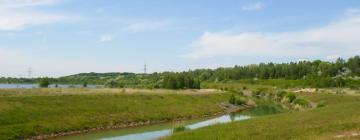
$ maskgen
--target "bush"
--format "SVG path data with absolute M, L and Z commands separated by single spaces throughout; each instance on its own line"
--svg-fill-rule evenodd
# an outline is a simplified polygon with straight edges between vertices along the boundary
M 288 98 L 290 103 L 291 103 L 296 99 L 296 95 L 293 93 L 287 93 L 286 96 L 286 98 Z
M 39 83 L 39 87 L 44 88 L 48 88 L 48 87 L 50 84 L 50 82 L 48 78 L 46 76 L 45 78 L 41 78 Z
M 233 94 L 230 96 L 229 103 L 235 105 L 236 103 L 236 99 L 234 94 Z
M 277 97 L 282 98 L 287 94 L 285 91 L 278 91 L 276 95 Z
M 260 98 L 262 95 L 262 91 L 260 90 L 255 91 L 252 95 L 254 96 L 252 97 L 255 97 Z
M 177 132 L 181 132 L 186 130 L 187 128 L 185 126 L 181 125 L 182 126 L 178 126 L 174 128 L 173 129 L 173 133 Z
M 230 97 L 229 102 L 230 104 L 237 105 L 242 105 L 246 104 L 247 101 L 245 101 L 247 100 L 241 97 L 237 96 L 236 97 L 233 93 Z
M 83 86 L 85 88 L 88 86 L 86 81 L 85 83 L 84 81 Z
M 243 96 L 244 95 L 243 91 L 235 91 L 236 95 Z
M 310 105 L 310 104 L 307 100 L 300 98 L 298 98 L 294 100 L 294 104 L 296 104 L 300 105 L 304 107 L 309 107 Z
M 246 104 L 246 100 L 243 98 L 236 98 L 236 105 L 245 105 Z
M 123 85 L 119 83 L 115 80 L 111 79 L 113 80 L 110 80 L 105 83 L 105 87 L 111 88 L 115 88 L 118 87 L 123 88 L 124 86 Z

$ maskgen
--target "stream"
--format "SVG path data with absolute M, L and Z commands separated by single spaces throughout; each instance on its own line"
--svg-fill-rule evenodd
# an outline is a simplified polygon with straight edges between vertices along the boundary
M 54 138 L 50 140 L 152 140 L 171 135 L 173 132 L 174 128 L 180 124 L 183 124 L 180 126 L 185 126 L 186 130 L 192 130 L 221 123 L 225 123 L 244 120 L 252 118 L 250 116 L 237 113 L 232 113 L 213 118 L 194 120 L 172 123 L 158 124 L 146 126 L 130 128 L 116 129 L 106 130 L 87 133 L 67 136 Z

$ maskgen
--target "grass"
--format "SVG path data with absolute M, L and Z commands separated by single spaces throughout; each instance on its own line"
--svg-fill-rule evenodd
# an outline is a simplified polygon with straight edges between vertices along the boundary
M 151 91 L 135 90 L 137 91 L 129 91 L 106 89 L 37 89 L 25 90 L 0 90 L 0 140 L 13 139 L 22 139 L 39 135 L 64 132 L 87 129 L 102 126 L 106 126 L 122 124 L 128 124 L 134 122 L 172 120 L 180 118 L 188 118 L 216 113 L 223 110 L 217 105 L 221 102 L 226 102 L 229 98 L 229 94 L 217 94 L 213 92 L 192 90 L 182 91 L 157 90 Z
M 356 134 L 360 132 L 360 97 L 356 96 L 351 96 L 327 94 L 313 94 L 309 96 L 301 96 L 314 102 L 319 101 L 326 101 L 328 105 L 324 107 L 304 111 L 296 112 L 293 111 L 286 113 L 256 117 L 252 119 L 243 121 L 225 124 L 221 124 L 192 131 L 179 132 L 166 139 L 173 140 L 196 140 L 201 139 L 216 140 L 220 139 L 225 140 L 250 139 L 333 139 L 339 136 L 345 136 L 346 139 L 346 134 Z M 354 136 L 353 139 L 359 139 L 359 136 Z

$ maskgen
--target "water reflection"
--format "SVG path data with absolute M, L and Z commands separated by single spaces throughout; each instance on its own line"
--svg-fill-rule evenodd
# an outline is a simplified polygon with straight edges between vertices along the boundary
M 172 124 L 160 124 L 162 125 L 157 125 L 147 126 L 136 128 L 121 129 L 117 130 L 111 130 L 100 132 L 96 132 L 87 134 L 83 134 L 58 138 L 56 139 L 59 140 L 152 140 L 167 136 L 172 134 L 173 132 L 174 125 Z M 225 123 L 235 121 L 245 120 L 250 118 L 250 116 L 239 114 L 234 113 L 226 115 L 210 119 L 200 121 L 192 122 L 188 122 L 185 126 L 186 130 L 192 130 L 204 127 L 221 123 Z

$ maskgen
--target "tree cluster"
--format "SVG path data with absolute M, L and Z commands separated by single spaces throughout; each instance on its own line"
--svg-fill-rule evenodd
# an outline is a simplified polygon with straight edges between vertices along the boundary
M 189 75 L 191 74 L 185 73 L 167 73 L 164 78 L 162 87 L 168 89 L 200 89 L 200 80 L 194 76 Z

